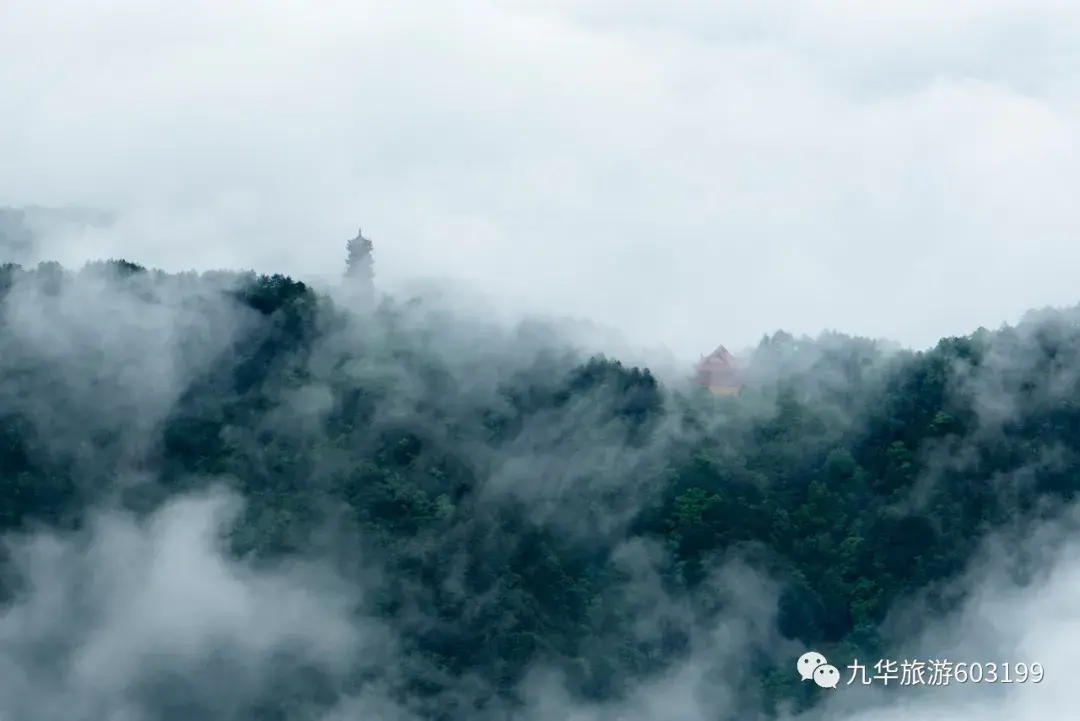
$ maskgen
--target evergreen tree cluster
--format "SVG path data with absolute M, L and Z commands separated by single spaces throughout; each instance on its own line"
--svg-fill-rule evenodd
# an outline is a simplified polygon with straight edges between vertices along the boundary
M 224 711 L 214 696 L 201 696 L 171 676 L 131 692 L 151 718 L 172 718 L 180 694 L 186 719 L 310 719 L 370 689 L 424 719 L 495 718 L 525 704 L 532 671 L 552 669 L 575 704 L 618 699 L 685 662 L 717 619 L 764 613 L 769 632 L 750 644 L 737 701 L 716 710 L 716 719 L 813 703 L 821 696 L 795 676 L 790 649 L 814 648 L 842 667 L 851 658 L 879 657 L 919 632 L 919 623 L 889 624 L 890 612 L 917 599 L 934 617 L 964 601 L 955 584 L 990 534 L 1019 539 L 1045 520 L 1059 518 L 1080 489 L 1080 328 L 1077 311 L 1045 311 L 1014 327 L 945 339 L 926 352 L 897 351 L 867 340 L 829 333 L 816 339 L 767 336 L 747 364 L 747 389 L 741 398 L 717 398 L 606 357 L 583 357 L 529 325 L 502 332 L 413 301 L 351 311 L 290 277 L 235 273 L 169 274 L 114 260 L 72 272 L 53 264 L 0 267 L 0 529 L 9 539 L 42 532 L 83 539 L 105 507 L 149 520 L 178 499 L 223 486 L 244 502 L 227 531 L 227 553 L 249 568 L 316 562 L 357 591 L 349 611 L 357 626 L 377 621 L 393 638 L 394 664 L 357 651 L 331 669 L 284 657 L 287 673 Z M 7 619 L 33 589 L 8 548 L 0 580 Z M 26 653 L 42 679 L 63 672 L 68 647 L 55 638 Z M 371 279 L 371 242 L 360 237 L 349 243 L 349 276 Z M 734 561 L 776 593 L 746 607 L 754 583 L 732 571 Z M 240 678 L 226 655 L 199 661 L 219 676 Z

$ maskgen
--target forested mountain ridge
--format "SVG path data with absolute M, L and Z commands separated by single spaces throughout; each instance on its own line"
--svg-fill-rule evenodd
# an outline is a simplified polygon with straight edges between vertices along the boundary
M 55 264 L 0 267 L 0 524 L 10 540 L 5 560 L 2 664 L 18 677 L 0 682 L 0 697 L 18 718 L 54 718 L 43 698 L 60 696 L 164 719 L 301 719 L 378 703 L 421 718 L 504 718 L 528 710 L 536 673 L 552 671 L 573 703 L 601 705 L 695 658 L 720 619 L 741 618 L 739 675 L 727 656 L 704 661 L 701 683 L 722 670 L 730 695 L 710 712 L 718 719 L 769 716 L 784 704 L 813 705 L 821 690 L 799 683 L 791 661 L 809 647 L 837 660 L 878 657 L 918 634 L 918 617 L 895 622 L 889 612 L 915 601 L 943 614 L 961 602 L 955 584 L 989 533 L 1023 536 L 1033 523 L 1059 514 L 1080 486 L 1079 328 L 1076 311 L 1041 311 L 1014 327 L 946 339 L 926 352 L 893 351 L 871 341 L 834 334 L 801 340 L 782 333 L 764 339 L 747 364 L 748 391 L 739 399 L 719 399 L 604 357 L 589 357 L 559 344 L 557 330 L 529 323 L 508 331 L 442 311 L 421 299 L 353 309 L 289 277 L 237 273 L 169 274 L 121 261 L 92 264 L 74 274 Z M 68 673 L 117 598 L 111 589 L 88 590 L 24 540 L 46 534 L 87 564 L 81 550 L 109 537 L 119 508 L 132 524 L 125 533 L 166 533 L 182 499 L 220 499 L 225 492 L 243 500 L 227 529 L 230 556 L 251 573 L 310 565 L 331 576 L 351 644 L 340 655 L 313 652 L 293 636 L 258 647 L 268 661 L 257 682 L 247 675 L 231 625 L 187 649 L 206 663 L 171 662 L 162 652 L 103 690 Z M 27 609 L 42 603 L 43 573 L 75 597 L 62 603 L 67 631 L 25 622 Z M 174 572 L 147 561 L 147 587 Z

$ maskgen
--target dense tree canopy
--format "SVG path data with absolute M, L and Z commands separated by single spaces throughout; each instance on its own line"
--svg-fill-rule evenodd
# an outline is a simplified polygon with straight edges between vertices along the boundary
M 465 718 L 522 703 L 530 670 L 555 669 L 571 697 L 582 702 L 620 697 L 692 655 L 698 635 L 716 619 L 741 613 L 746 595 L 758 592 L 736 563 L 775 592 L 760 604 L 770 631 L 757 642 L 736 704 L 716 710 L 717 718 L 738 717 L 738 703 L 772 712 L 781 701 L 812 705 L 817 695 L 792 672 L 792 659 L 808 647 L 838 659 L 878 656 L 918 632 L 918 620 L 888 624 L 890 611 L 915 598 L 943 612 L 960 602 L 953 585 L 989 533 L 1020 534 L 1073 499 L 1078 487 L 1080 330 L 1075 312 L 1046 311 L 1002 330 L 943 340 L 926 352 L 901 351 L 835 333 L 808 340 L 781 333 L 765 338 L 748 361 L 746 394 L 721 400 L 606 357 L 582 357 L 530 324 L 503 331 L 414 300 L 355 311 L 289 277 L 236 273 L 166 274 L 123 261 L 93 264 L 75 274 L 53 264 L 0 267 L 0 522 L 5 533 L 84 532 L 93 512 L 114 504 L 145 518 L 179 495 L 224 485 L 244 499 L 243 512 L 229 530 L 230 552 L 253 566 L 315 559 L 362 591 L 350 613 L 387 624 L 399 645 L 394 668 L 359 655 L 344 670 L 296 669 L 227 717 L 209 700 L 190 697 L 185 718 L 306 718 L 371 685 L 424 718 Z M 13 566 L 1 579 L 5 603 L 16 604 L 27 585 Z M 165 690 L 144 702 L 166 708 Z

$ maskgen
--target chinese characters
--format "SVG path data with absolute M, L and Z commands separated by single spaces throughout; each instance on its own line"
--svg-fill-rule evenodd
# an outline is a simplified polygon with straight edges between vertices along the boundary
M 954 662 L 947 659 L 916 660 L 903 660 L 881 659 L 871 665 L 864 665 L 856 658 L 847 668 L 848 674 L 847 685 L 857 684 L 866 685 L 875 684 L 909 686 L 948 686 L 954 684 L 986 684 L 1041 683 L 1046 676 L 1043 664 L 1036 662 Z M 796 664 L 798 673 L 803 681 L 812 681 L 821 688 L 836 689 L 840 683 L 840 670 L 828 662 L 825 656 L 817 652 L 808 652 L 801 655 Z
M 947 686 L 951 684 L 980 683 L 1039 683 L 1044 680 L 1045 672 L 1042 663 L 1008 662 L 954 662 L 947 659 L 915 660 L 902 660 L 880 659 L 869 668 L 856 660 L 846 667 L 850 674 L 846 684 L 860 683 L 866 686 L 873 683 L 907 685 Z

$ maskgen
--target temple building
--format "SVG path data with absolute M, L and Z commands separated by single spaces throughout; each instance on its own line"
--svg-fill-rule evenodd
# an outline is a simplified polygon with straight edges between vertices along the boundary
M 735 358 L 722 344 L 710 355 L 702 358 L 696 368 L 695 381 L 699 384 L 709 389 L 714 395 L 727 396 L 740 396 L 743 387 Z

